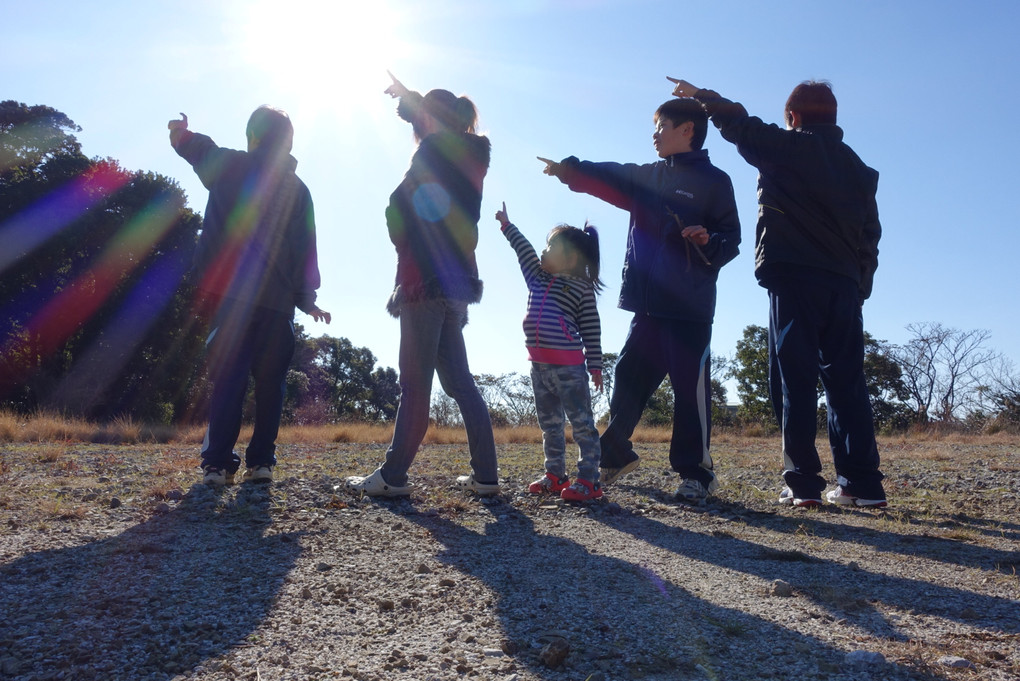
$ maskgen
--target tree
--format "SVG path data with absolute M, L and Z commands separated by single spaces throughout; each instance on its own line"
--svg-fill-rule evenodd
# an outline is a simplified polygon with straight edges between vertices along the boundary
M 667 376 L 650 397 L 641 415 L 640 424 L 650 427 L 667 427 L 672 425 L 675 403 L 673 390 L 670 378 Z
M 315 341 L 316 350 L 313 362 L 319 385 L 324 387 L 325 394 L 336 418 L 342 420 L 367 420 L 372 421 L 392 419 L 396 412 L 396 405 L 399 389 L 396 372 L 392 369 L 377 369 L 375 355 L 367 348 L 354 346 L 349 339 L 323 336 Z
M 4 243 L 0 262 L 0 405 L 23 411 L 42 406 L 89 417 L 104 418 L 124 414 L 151 421 L 170 421 L 186 407 L 199 364 L 201 327 L 191 322 L 190 288 L 182 283 L 201 221 L 186 207 L 183 193 L 173 180 L 151 173 L 127 172 L 112 160 L 85 159 L 73 134 L 81 129 L 65 115 L 49 107 L 6 102 L 0 103 L 0 237 Z
M 475 377 L 476 384 L 489 410 L 491 420 L 495 426 L 511 426 L 536 425 L 538 421 L 534 400 L 534 393 L 530 375 L 511 372 L 502 375 L 483 374 Z
M 962 331 L 934 322 L 908 324 L 907 328 L 913 335 L 904 346 L 895 346 L 890 355 L 900 369 L 903 383 L 917 421 L 924 424 L 933 419 L 945 423 L 952 423 L 961 418 L 967 409 L 980 403 L 980 388 L 987 385 L 987 372 L 1000 356 L 985 345 L 991 334 L 986 330 Z
M 618 353 L 606 352 L 602 356 L 603 364 L 603 388 L 602 392 L 593 392 L 592 397 L 592 410 L 597 423 L 607 422 L 609 414 L 609 402 L 611 398 L 615 380 L 615 370 L 619 357 Z
M 62 156 L 80 156 L 80 145 L 72 133 L 81 132 L 81 128 L 63 113 L 50 107 L 42 105 L 29 106 L 12 100 L 0 102 L 0 179 L 10 181 L 14 176 L 42 171 L 47 162 Z
M 1000 357 L 991 366 L 988 375 L 988 385 L 981 387 L 982 396 L 989 401 L 989 409 L 997 426 L 1020 426 L 1020 377 L 1013 362 L 1004 357 Z
M 727 390 L 723 381 L 731 375 L 733 370 L 733 361 L 726 356 L 713 354 L 711 358 L 710 372 L 711 390 L 711 416 L 713 425 L 720 426 L 732 425 L 734 420 L 733 415 L 727 402 Z
M 768 426 L 775 426 L 775 415 L 770 397 L 769 384 L 769 366 L 768 329 L 758 325 L 750 325 L 744 328 L 742 339 L 737 342 L 735 355 L 732 361 L 732 375 L 737 384 L 737 391 L 741 401 L 737 414 L 742 421 Z
M 865 352 L 864 367 L 876 430 L 888 431 L 905 429 L 911 421 L 911 411 L 904 401 L 908 399 L 909 395 L 903 382 L 901 369 L 892 356 L 892 348 L 885 340 L 876 340 L 870 333 L 864 332 Z

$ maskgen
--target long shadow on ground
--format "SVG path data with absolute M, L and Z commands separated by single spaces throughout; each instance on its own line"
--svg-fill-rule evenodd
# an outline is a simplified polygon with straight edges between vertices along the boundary
M 493 609 L 508 636 L 520 646 L 522 652 L 515 657 L 535 675 L 549 680 L 584 678 L 601 668 L 608 677 L 671 681 L 687 678 L 759 678 L 761 669 L 774 669 L 777 661 L 799 671 L 807 668 L 811 678 L 824 678 L 838 671 L 845 658 L 845 651 L 739 609 L 719 606 L 693 594 L 689 589 L 640 563 L 594 552 L 575 540 L 543 533 L 532 518 L 507 504 L 491 505 L 491 514 L 477 530 L 437 514 L 400 513 L 403 517 L 425 529 L 443 548 L 437 559 L 484 583 L 497 597 Z M 533 644 L 544 630 L 566 631 L 572 650 L 564 669 L 550 669 L 537 658 Z M 875 678 L 931 681 L 936 678 L 890 662 L 871 669 Z M 634 526 L 634 537 L 684 553 L 671 539 L 655 539 L 651 524 Z M 592 547 L 598 547 L 599 524 L 591 523 Z M 676 531 L 658 528 L 667 538 Z M 620 594 L 626 594 L 621 608 Z
M 878 612 L 876 604 L 888 604 L 902 611 L 961 622 L 993 632 L 1020 633 L 1020 618 L 1015 601 L 983 594 L 967 589 L 965 585 L 945 586 L 921 579 L 877 573 L 869 570 L 867 559 L 848 552 L 846 564 L 812 556 L 807 548 L 803 551 L 777 550 L 765 545 L 740 539 L 724 531 L 704 533 L 679 529 L 654 518 L 634 515 L 613 516 L 597 515 L 596 519 L 643 542 L 678 555 L 767 580 L 781 579 L 793 585 L 820 607 L 840 619 L 844 618 L 873 635 L 894 640 L 906 640 L 906 636 Z M 854 542 L 868 543 L 867 535 L 876 533 L 805 518 L 797 518 L 796 523 L 808 537 L 849 543 L 848 550 L 852 551 Z M 992 551 L 980 558 L 974 553 L 960 563 L 997 571 L 1002 552 Z M 768 528 L 776 531 L 775 521 L 770 521 Z M 823 524 L 826 532 L 814 533 Z M 788 533 L 793 530 L 780 523 Z
M 267 535 L 269 494 L 262 488 L 243 486 L 228 503 L 203 486 L 194 487 L 176 508 L 109 538 L 70 548 L 40 551 L 18 559 L 0 569 L 0 641 L 5 663 L 0 678 L 61 678 L 85 681 L 114 678 L 138 680 L 168 679 L 242 644 L 271 608 L 277 591 L 302 550 L 293 535 Z M 38 657 L 38 638 L 44 639 L 52 654 Z

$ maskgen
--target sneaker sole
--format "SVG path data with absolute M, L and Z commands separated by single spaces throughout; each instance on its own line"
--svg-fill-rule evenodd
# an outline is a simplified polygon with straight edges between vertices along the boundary
M 640 463 L 640 459 L 636 459 L 619 468 L 600 468 L 601 480 L 601 484 L 605 485 L 612 484 L 624 476 L 637 469 Z
M 864 500 L 853 497 L 843 496 L 838 497 L 826 497 L 830 502 L 837 506 L 857 508 L 884 508 L 888 506 L 887 500 Z
M 824 505 L 822 499 L 810 498 L 780 497 L 779 504 L 786 507 L 807 508 L 819 507 Z
M 566 501 L 572 501 L 576 502 L 591 501 L 603 498 L 603 494 L 594 495 L 586 496 L 566 496 L 561 494 L 560 498 Z

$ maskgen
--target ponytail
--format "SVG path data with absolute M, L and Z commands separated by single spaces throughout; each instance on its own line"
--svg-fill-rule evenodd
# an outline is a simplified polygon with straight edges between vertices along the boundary
M 583 229 L 564 224 L 560 225 L 553 229 L 549 236 L 548 242 L 560 237 L 579 255 L 577 271 L 570 273 L 587 281 L 592 285 L 596 295 L 604 289 L 604 283 L 600 277 L 600 252 L 598 232 L 595 227 L 586 222 Z

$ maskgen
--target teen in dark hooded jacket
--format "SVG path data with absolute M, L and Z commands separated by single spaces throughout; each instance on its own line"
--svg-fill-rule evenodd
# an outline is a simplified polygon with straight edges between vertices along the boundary
M 209 374 L 214 386 L 211 398 L 209 426 L 201 452 L 206 484 L 221 485 L 232 482 L 241 460 L 233 451 L 240 430 L 244 400 L 250 375 L 254 377 L 256 406 L 253 434 L 245 454 L 246 480 L 272 480 L 276 442 L 283 406 L 286 373 L 294 350 L 293 316 L 295 307 L 328 324 L 331 316 L 315 306 L 316 290 L 320 285 L 312 203 L 309 191 L 295 173 L 296 161 L 290 154 L 294 130 L 286 112 L 263 106 L 252 113 L 247 126 L 248 151 L 220 148 L 210 137 L 187 130 L 187 117 L 169 122 L 171 146 L 192 165 L 209 194 L 192 275 L 213 319 L 207 345 Z
M 726 173 L 712 165 L 703 146 L 707 130 L 707 118 L 698 101 L 679 99 L 664 103 L 655 113 L 654 145 L 661 161 L 648 164 L 593 163 L 570 157 L 558 163 L 546 160 L 546 173 L 556 176 L 573 191 L 588 193 L 631 213 L 619 306 L 635 314 L 616 366 L 608 427 L 601 437 L 603 483 L 608 484 L 636 468 L 639 462 L 630 439 L 648 401 L 665 377 L 669 375 L 674 393 L 674 413 L 670 457 L 671 467 L 682 476 L 675 497 L 681 501 L 698 503 L 717 487 L 710 450 L 711 418 L 709 365 L 711 332 L 716 300 L 716 282 L 720 268 L 738 255 L 740 229 L 731 180 Z
M 786 488 L 780 494 L 780 502 L 800 507 L 820 505 L 826 484 L 816 446 L 817 384 L 820 378 L 826 395 L 829 439 L 838 485 L 825 496 L 831 502 L 842 505 L 883 507 L 887 505 L 865 375 L 862 304 L 871 295 L 881 233 L 876 198 L 878 176 L 843 140 L 843 130 L 837 126 L 837 102 L 827 82 L 805 82 L 794 88 L 785 106 L 786 129 L 749 115 L 744 107 L 710 90 L 698 88 L 683 80 L 673 78 L 675 95 L 691 96 L 702 102 L 723 137 L 735 144 L 739 153 L 759 171 L 759 218 L 756 233 L 756 276 L 770 296 L 769 350 L 771 399 L 782 430 Z

